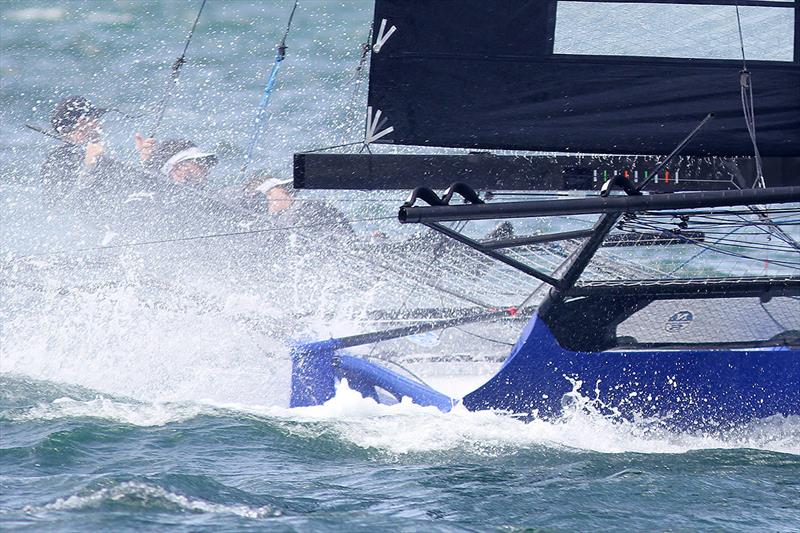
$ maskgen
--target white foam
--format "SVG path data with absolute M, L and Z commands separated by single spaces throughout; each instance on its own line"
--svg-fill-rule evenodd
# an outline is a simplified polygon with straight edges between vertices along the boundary
M 587 398 L 575 403 L 570 412 L 557 421 L 536 420 L 524 422 L 506 413 L 491 411 L 471 412 L 459 405 L 448 414 L 431 407 L 421 407 L 406 401 L 391 406 L 381 405 L 349 389 L 345 381 L 338 389 L 335 397 L 321 406 L 293 409 L 287 415 L 297 420 L 310 421 L 328 421 L 341 438 L 364 448 L 373 448 L 395 454 L 425 452 L 464 451 L 485 455 L 500 455 L 537 447 L 562 447 L 607 453 L 637 452 L 642 453 L 681 453 L 703 449 L 753 448 L 800 455 L 800 417 L 775 417 L 757 422 L 727 435 L 698 435 L 665 431 L 643 422 L 615 422 L 597 413 Z
M 41 380 L 78 385 L 103 393 L 151 402 L 175 402 L 205 399 L 288 405 L 290 363 L 282 341 L 240 319 L 237 307 L 230 296 L 224 304 L 215 299 L 192 301 L 183 294 L 146 291 L 134 279 L 132 284 L 122 284 L 98 289 L 76 290 L 63 293 L 54 288 L 38 306 L 25 309 L 25 301 L 15 303 L 16 310 L 3 325 L 0 346 L 0 371 Z
M 129 23 L 133 21 L 133 15 L 129 13 L 94 12 L 92 12 L 87 15 L 87 21 L 102 24 L 108 24 Z
M 204 513 L 231 514 L 241 517 L 255 519 L 280 516 L 282 512 L 278 509 L 268 506 L 254 507 L 243 505 L 230 505 L 214 503 L 199 499 L 195 499 L 171 492 L 159 486 L 137 482 L 124 482 L 114 486 L 101 489 L 82 495 L 73 495 L 66 498 L 60 498 L 49 504 L 39 507 L 26 507 L 25 512 L 32 513 L 52 511 L 77 510 L 95 508 L 110 502 L 119 502 L 132 500 L 146 502 L 150 505 L 157 504 L 177 507 L 185 511 Z
M 144 403 L 116 400 L 105 397 L 99 397 L 86 401 L 63 397 L 48 403 L 40 404 L 9 416 L 10 419 L 18 421 L 35 421 L 80 418 L 96 418 L 143 427 L 164 425 L 184 421 L 206 414 L 215 414 L 218 410 L 211 406 L 199 403 Z
M 65 10 L 55 7 L 48 8 L 28 8 L 10 11 L 6 15 L 6 17 L 12 20 L 25 21 L 54 21 L 62 19 L 65 15 Z
M 593 402 L 576 393 L 569 413 L 557 421 L 534 420 L 526 423 L 502 412 L 469 412 L 461 406 L 446 414 L 405 401 L 393 406 L 379 405 L 342 385 L 333 399 L 321 406 L 289 410 L 290 365 L 285 340 L 303 336 L 279 331 L 278 322 L 294 322 L 292 316 L 303 311 L 282 292 L 268 292 L 275 286 L 303 289 L 297 300 L 318 306 L 317 313 L 303 315 L 302 326 L 314 331 L 310 338 L 364 332 L 355 321 L 340 320 L 364 301 L 340 301 L 334 280 L 306 286 L 259 279 L 257 290 L 232 278 L 249 274 L 233 269 L 222 274 L 204 269 L 200 262 L 173 262 L 168 252 L 165 257 L 149 254 L 117 257 L 120 264 L 97 269 L 114 284 L 61 291 L 65 277 L 74 276 L 86 284 L 83 262 L 50 272 L 51 265 L 27 263 L 30 274 L 24 280 L 41 284 L 41 291 L 9 291 L 3 295 L 3 327 L 0 333 L 0 371 L 46 381 L 80 385 L 102 394 L 91 400 L 62 399 L 16 414 L 28 420 L 93 417 L 141 426 L 160 426 L 202 416 L 227 416 L 233 410 L 268 419 L 270 423 L 291 424 L 293 431 L 314 438 L 321 429 L 357 446 L 394 454 L 456 451 L 492 455 L 512 453 L 535 447 L 563 447 L 601 452 L 681 453 L 696 449 L 745 447 L 800 454 L 800 419 L 776 417 L 725 435 L 689 435 L 659 430 L 647 420 L 618 424 L 601 415 Z M 433 376 L 436 387 L 459 396 L 482 382 L 493 363 L 473 374 Z M 451 371 L 467 364 L 449 362 L 443 365 Z M 327 311 L 348 310 L 331 320 Z
M 381 405 L 349 388 L 345 380 L 338 386 L 335 397 L 322 405 L 292 409 L 268 404 L 222 403 L 213 400 L 175 403 L 154 403 L 127 401 L 101 397 L 85 401 L 63 398 L 16 413 L 11 417 L 16 420 L 49 420 L 67 418 L 96 418 L 139 426 L 160 426 L 184 421 L 199 416 L 229 416 L 235 413 L 243 413 L 283 426 L 289 423 L 292 434 L 307 438 L 316 438 L 321 434 L 333 434 L 342 440 L 360 447 L 394 455 L 435 452 L 446 453 L 452 452 L 491 456 L 513 454 L 536 448 L 565 448 L 606 453 L 684 453 L 696 450 L 749 448 L 800 455 L 800 417 L 774 417 L 756 422 L 726 434 L 687 434 L 656 428 L 646 421 L 626 422 L 613 421 L 597 412 L 592 401 L 577 394 L 569 412 L 557 421 L 523 421 L 507 413 L 495 411 L 470 412 L 458 404 L 450 413 L 443 413 L 434 407 L 423 407 L 406 400 L 394 405 Z

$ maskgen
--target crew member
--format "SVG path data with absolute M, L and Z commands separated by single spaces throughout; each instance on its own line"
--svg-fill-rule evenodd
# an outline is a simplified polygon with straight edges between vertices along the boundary
M 266 212 L 276 226 L 291 228 L 296 227 L 305 229 L 305 233 L 329 234 L 335 234 L 339 236 L 353 236 L 353 230 L 343 213 L 334 207 L 324 202 L 313 200 L 305 200 L 298 201 L 294 196 L 291 179 L 280 179 L 267 174 L 262 174 L 260 184 L 253 189 L 264 196 L 266 200 Z
M 49 152 L 42 167 L 43 188 L 46 205 L 51 207 L 82 192 L 91 190 L 97 183 L 108 179 L 113 163 L 104 156 L 105 148 L 100 138 L 100 119 L 107 110 L 94 105 L 82 96 L 71 96 L 61 100 L 55 107 L 51 116 L 51 123 L 56 135 L 66 142 Z
M 216 155 L 212 152 L 201 149 L 194 142 L 184 139 L 170 139 L 157 143 L 151 138 L 145 139 L 136 133 L 136 147 L 145 168 L 151 172 L 163 175 L 177 183 L 201 188 L 206 185 L 208 173 L 218 162 Z

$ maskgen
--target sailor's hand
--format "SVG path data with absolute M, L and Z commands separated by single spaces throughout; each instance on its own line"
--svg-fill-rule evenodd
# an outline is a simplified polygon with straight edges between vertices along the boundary
M 84 161 L 83 160 L 84 167 L 91 168 L 95 166 L 99 158 L 104 154 L 105 148 L 102 143 L 96 142 L 91 142 L 86 145 Z
M 139 154 L 140 160 L 143 163 L 147 162 L 152 156 L 153 151 L 155 144 L 155 138 L 144 138 L 138 131 L 135 135 L 135 146 L 136 150 Z

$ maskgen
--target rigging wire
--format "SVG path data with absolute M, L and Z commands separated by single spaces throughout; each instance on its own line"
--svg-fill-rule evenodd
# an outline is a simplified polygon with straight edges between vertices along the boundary
M 302 154 L 307 154 L 327 151 L 339 148 L 363 144 L 363 141 L 357 141 L 353 142 L 345 143 L 342 144 L 314 149 L 298 152 Z
M 17 262 L 34 258 L 104 250 L 132 248 L 151 245 L 202 240 L 227 237 L 268 233 L 301 229 L 316 228 L 336 225 L 338 222 L 325 222 L 310 224 L 300 224 L 292 226 L 273 227 L 254 230 L 208 234 L 194 236 L 160 239 L 149 241 L 141 241 L 130 243 L 122 243 L 115 245 L 98 246 L 34 254 L 11 258 L 7 262 Z M 367 222 L 394 219 L 393 216 L 354 219 L 350 222 Z
M 756 206 L 749 206 L 750 211 L 758 216 L 763 222 L 766 227 L 764 232 L 790 245 L 800 254 L 800 244 L 771 219 L 762 209 Z
M 740 73 L 740 86 L 741 98 L 746 125 L 753 146 L 756 169 L 756 177 L 751 188 L 765 188 L 766 186 L 763 174 L 762 162 L 760 152 L 757 145 L 755 119 L 754 100 L 751 74 L 747 69 L 742 27 L 738 2 L 735 6 L 736 10 L 737 24 L 742 56 L 742 69 Z M 800 252 L 800 243 L 788 236 L 778 227 L 773 227 L 769 232 L 774 235 L 780 234 L 793 243 L 791 244 Z M 752 206 L 751 211 L 758 213 L 761 211 L 758 207 Z M 769 220 L 768 215 L 762 214 L 762 218 Z
M 670 230 L 666 230 L 666 232 L 672 235 L 677 239 L 683 240 L 702 248 L 707 248 L 711 251 L 721 254 L 747 260 L 763 261 L 764 257 L 755 257 L 742 254 L 717 248 L 712 245 L 708 245 L 698 240 Z M 772 259 L 770 262 L 787 268 L 800 271 L 800 265 L 786 261 Z M 657 226 L 650 226 L 651 229 L 657 229 Z M 644 228 L 649 225 L 643 224 Z
M 429 388 L 434 389 L 420 377 L 409 369 L 403 365 L 388 358 L 383 358 L 371 355 L 366 355 L 365 358 L 368 359 L 372 359 L 383 363 L 387 363 L 393 365 L 402 370 L 422 384 Z
M 354 74 L 350 81 L 353 85 L 353 89 L 346 107 L 347 115 L 347 122 L 350 123 L 356 118 L 357 110 L 354 106 L 357 99 L 361 91 L 364 75 L 364 68 L 371 49 L 373 27 L 371 23 L 370 25 L 366 42 L 362 43 L 360 47 L 360 54 L 359 61 Z
M 716 231 L 705 228 L 702 231 L 703 235 L 710 236 L 724 234 L 720 241 L 728 243 L 739 244 L 743 247 L 750 247 L 754 249 L 764 249 L 791 252 L 796 251 L 790 242 L 781 241 L 788 246 L 783 246 L 761 242 L 754 242 L 751 240 L 742 240 L 726 239 L 730 234 L 723 231 Z M 620 225 L 619 229 L 636 234 L 645 235 L 652 232 L 646 231 L 641 231 L 643 228 L 649 230 L 654 227 L 658 228 L 662 234 L 670 231 L 674 223 L 670 222 L 660 222 L 656 221 L 647 223 L 640 221 L 632 221 L 630 222 L 624 222 Z M 758 225 L 751 225 L 746 222 L 739 224 L 719 225 L 722 227 L 729 227 L 733 226 L 736 229 L 745 229 L 751 227 L 758 227 Z M 743 232 L 738 235 L 751 236 L 765 236 L 771 240 L 772 235 L 768 234 L 763 231 L 757 231 L 755 232 Z M 781 224 L 787 224 L 785 221 Z
M 734 233 L 733 231 L 714 240 L 714 244 L 716 244 L 733 247 L 746 250 L 773 252 L 781 252 L 790 253 L 794 251 L 791 247 L 781 247 L 765 243 L 756 243 L 746 240 L 729 239 L 728 236 Z M 632 229 L 629 233 L 636 234 L 643 234 Z M 663 233 L 671 233 L 669 230 L 665 229 Z M 685 235 L 682 233 L 676 233 L 676 235 Z M 675 238 L 670 236 L 670 240 Z
M 738 2 L 735 7 L 737 20 L 738 33 L 742 57 L 742 69 L 740 72 L 740 89 L 742 105 L 747 129 L 753 146 L 756 169 L 756 177 L 751 188 L 764 188 L 765 184 L 760 153 L 757 144 L 755 122 L 754 99 L 753 94 L 751 73 L 747 69 L 745 52 L 739 7 Z
M 702 235 L 708 237 L 717 237 L 714 243 L 754 250 L 774 251 L 779 252 L 793 253 L 795 250 L 791 245 L 783 246 L 765 242 L 755 242 L 751 239 L 741 239 L 729 238 L 734 232 L 741 236 L 764 236 L 764 232 L 745 232 L 739 233 L 738 230 L 746 228 L 746 226 L 737 226 L 731 231 L 725 232 L 703 231 Z M 618 229 L 624 232 L 636 235 L 647 235 L 652 234 L 652 231 L 642 231 L 642 229 L 649 230 L 657 227 L 662 238 L 674 239 L 671 235 L 675 234 L 685 236 L 687 235 L 679 231 L 674 231 L 670 227 L 645 224 L 638 226 L 627 223 Z
M 778 213 L 785 213 L 789 216 L 796 216 L 799 208 L 778 208 L 767 211 L 754 206 L 748 206 L 747 210 L 710 211 L 705 215 L 690 211 L 680 212 L 666 212 L 662 214 L 646 213 L 639 216 L 647 216 L 657 219 L 668 215 L 674 218 L 692 217 L 694 225 L 713 225 L 719 227 L 725 227 L 745 225 L 756 228 L 763 228 L 760 233 L 777 239 L 792 247 L 795 251 L 800 252 L 800 244 L 781 227 L 787 225 L 796 225 L 791 221 L 781 221 L 777 224 L 771 215 Z M 754 215 L 758 217 L 758 221 L 740 223 L 721 217 L 723 215 L 736 216 L 744 221 L 743 215 Z
M 795 225 L 788 221 L 782 220 L 779 225 L 775 223 L 774 219 L 759 211 L 754 211 L 760 218 L 765 220 L 767 225 L 766 228 L 761 229 L 760 225 L 756 225 L 755 228 L 761 230 L 761 233 L 766 235 L 768 240 L 771 240 L 773 236 L 778 240 L 794 248 L 794 251 L 800 252 L 796 245 L 797 244 L 783 228 L 783 226 L 790 225 Z M 744 222 L 746 222 L 745 215 L 737 215 L 737 217 Z
M 790 330 L 788 328 L 778 321 L 765 305 L 765 302 L 759 300 L 760 305 L 766 314 L 772 321 L 776 325 L 783 331 Z
M 274 87 L 281 62 L 285 59 L 287 47 L 286 43 L 294 16 L 298 5 L 298 0 L 295 0 L 287 24 L 286 29 L 280 42 L 277 46 L 275 59 L 261 98 L 253 125 L 253 131 L 248 146 L 247 151 L 243 165 L 240 171 L 240 179 L 243 180 L 252 158 L 254 149 L 262 133 L 266 110 L 271 93 Z
M 467 330 L 462 327 L 458 326 L 454 326 L 453 330 L 454 329 L 471 336 L 475 337 L 479 339 L 498 344 L 508 346 L 514 346 L 514 343 L 509 342 L 483 336 L 473 332 Z
M 354 93 L 357 93 L 360 85 L 363 80 L 363 71 L 368 55 L 372 48 L 371 45 L 372 39 L 373 27 L 370 23 L 367 41 L 361 44 L 361 51 L 358 64 L 355 70 L 355 72 L 351 80 L 356 82 L 356 87 Z
M 412 287 L 407 292 L 399 308 L 400 312 L 405 311 L 411 296 L 421 284 L 421 280 L 426 277 L 435 263 L 442 257 L 441 252 L 445 244 L 446 240 L 441 240 L 434 249 L 432 254 L 432 258 L 424 268 L 421 276 L 417 279 Z M 438 290 L 442 280 L 440 275 L 432 285 L 433 290 Z M 374 343 L 371 347 L 367 357 L 372 356 L 377 348 L 379 343 Z M 487 309 L 492 307 L 485 303 L 478 302 L 473 299 L 472 302 Z M 455 224 L 460 227 L 459 232 L 468 222 L 468 220 Z M 469 302 L 471 299 L 465 296 L 460 297 Z M 445 330 L 443 329 L 440 333 L 438 338 L 440 339 Z
M 753 215 L 752 211 L 748 209 L 723 209 L 715 208 L 708 210 L 701 209 L 673 211 L 669 210 L 661 211 L 644 211 L 636 214 L 639 216 L 662 217 L 679 217 L 684 216 L 699 217 L 703 217 L 715 220 L 728 220 L 720 217 L 727 215 Z M 776 213 L 780 214 L 787 213 L 796 213 L 800 212 L 800 205 L 797 207 L 774 208 L 769 210 L 770 214 Z
M 201 5 L 190 31 L 181 54 L 172 66 L 170 79 L 168 78 L 163 95 L 157 106 L 158 109 L 155 123 L 151 130 L 150 137 L 152 138 L 156 137 L 159 128 L 163 119 L 168 101 L 177 82 L 181 68 L 185 62 L 185 57 L 194 33 L 207 0 L 202 0 Z
M 509 342 L 497 339 L 484 336 L 467 330 L 462 327 L 458 326 L 453 326 L 452 328 L 465 334 L 490 342 L 502 345 L 512 346 L 515 344 Z M 439 301 L 442 308 L 446 308 L 443 296 L 440 293 L 439 297 Z M 439 340 L 443 335 L 445 330 L 441 330 L 439 336 Z M 513 316 L 512 312 L 509 309 L 509 315 Z

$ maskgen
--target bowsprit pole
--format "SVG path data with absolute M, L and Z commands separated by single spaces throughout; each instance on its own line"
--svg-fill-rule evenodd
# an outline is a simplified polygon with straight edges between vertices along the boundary
M 162 121 L 168 100 L 171 95 L 172 91 L 178 80 L 180 70 L 185 61 L 185 56 L 204 7 L 207 0 L 202 0 L 201 5 L 187 38 L 183 51 L 172 66 L 171 75 L 166 84 L 163 96 L 159 102 L 157 110 L 157 116 L 156 121 L 151 132 L 150 137 L 155 137 Z
M 253 131 L 249 143 L 245 160 L 240 173 L 240 178 L 243 179 L 250 163 L 255 146 L 262 132 L 264 119 L 266 114 L 266 108 L 279 71 L 280 64 L 285 58 L 287 46 L 286 42 L 291 26 L 294 15 L 298 5 L 298 0 L 295 0 L 287 25 L 285 32 L 281 41 L 277 46 L 275 60 L 262 95 L 254 122 Z

